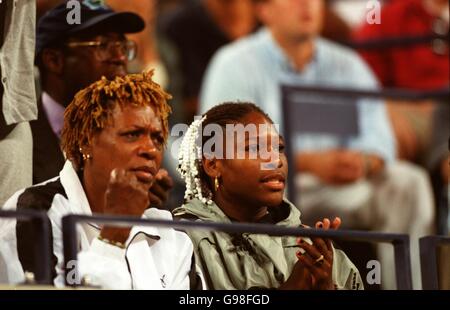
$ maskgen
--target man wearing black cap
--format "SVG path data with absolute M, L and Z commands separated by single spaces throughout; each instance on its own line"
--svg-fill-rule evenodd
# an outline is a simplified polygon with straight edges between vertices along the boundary
M 84 0 L 80 2 L 79 9 L 80 23 L 69 24 L 68 18 L 78 6 L 72 6 L 65 2 L 53 8 L 40 18 L 37 28 L 36 45 L 36 63 L 39 68 L 41 81 L 42 95 L 38 104 L 38 120 L 31 123 L 34 144 L 33 149 L 33 184 L 39 183 L 53 177 L 57 176 L 64 164 L 65 159 L 59 145 L 60 132 L 63 124 L 63 115 L 65 107 L 71 102 L 75 94 L 81 89 L 104 76 L 109 79 L 127 73 L 127 63 L 136 56 L 136 46 L 134 42 L 126 39 L 125 34 L 138 32 L 144 29 L 146 23 L 137 15 L 130 12 L 114 12 L 101 1 Z M 152 205 L 160 206 L 165 199 L 172 182 L 166 171 L 162 169 L 157 178 L 158 182 L 152 189 Z

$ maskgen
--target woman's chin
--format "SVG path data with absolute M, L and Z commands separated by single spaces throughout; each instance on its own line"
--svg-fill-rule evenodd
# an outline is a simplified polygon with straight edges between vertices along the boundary
M 283 200 L 283 194 L 278 193 L 274 193 L 265 199 L 265 205 L 268 207 L 276 207 L 280 206 Z

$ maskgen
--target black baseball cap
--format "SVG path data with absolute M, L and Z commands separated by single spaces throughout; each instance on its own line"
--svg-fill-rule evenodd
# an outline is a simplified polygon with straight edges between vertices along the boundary
M 131 12 L 116 12 L 107 6 L 100 0 L 78 0 L 79 7 L 74 1 L 67 1 L 51 9 L 39 19 L 37 27 L 36 40 L 36 57 L 38 58 L 43 49 L 69 36 L 81 33 L 89 32 L 90 30 L 98 32 L 136 33 L 142 31 L 145 27 L 145 21 L 138 15 Z M 74 17 L 79 13 L 79 21 Z

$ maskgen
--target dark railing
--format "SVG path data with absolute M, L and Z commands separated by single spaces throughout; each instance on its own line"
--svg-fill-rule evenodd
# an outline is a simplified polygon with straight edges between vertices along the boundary
M 385 88 L 378 90 L 374 90 L 354 88 L 333 87 L 315 86 L 305 86 L 297 85 L 293 86 L 287 85 L 282 85 L 282 93 L 290 94 L 293 93 L 306 93 L 309 95 L 314 94 L 321 97 L 327 96 L 331 98 L 330 101 L 337 97 L 346 98 L 363 98 L 386 99 L 386 98 L 393 99 L 413 101 L 426 100 L 424 99 L 450 100 L 450 88 L 445 88 L 425 91 L 421 91 L 397 88 Z
M 326 230 L 282 227 L 274 225 L 264 224 L 236 224 L 204 222 L 175 221 L 144 219 L 133 217 L 120 217 L 108 215 L 98 215 L 94 216 L 80 215 L 69 215 L 62 218 L 64 253 L 64 260 L 66 268 L 66 285 L 75 286 L 78 284 L 68 283 L 68 274 L 74 275 L 77 272 L 75 263 L 77 258 L 78 246 L 76 227 L 77 223 L 85 222 L 114 224 L 114 226 L 132 226 L 130 225 L 165 227 L 183 230 L 192 229 L 199 229 L 211 231 L 218 231 L 230 233 L 243 233 L 264 234 L 274 236 L 293 236 L 316 237 L 345 240 L 378 242 L 391 243 L 394 248 L 394 255 L 396 272 L 397 288 L 403 290 L 408 289 L 412 289 L 409 236 L 401 234 L 392 234 L 372 232 L 343 230 Z M 72 268 L 67 268 L 69 261 Z
M 294 128 L 299 125 L 293 113 L 302 103 L 306 103 L 313 98 L 313 102 L 329 103 L 338 102 L 343 104 L 352 105 L 358 98 L 386 99 L 416 101 L 427 99 L 436 99 L 438 103 L 450 104 L 450 88 L 441 89 L 430 91 L 417 91 L 402 89 L 389 89 L 373 90 L 352 88 L 330 87 L 325 87 L 317 85 L 311 85 L 307 86 L 283 84 L 281 86 L 282 102 L 283 132 L 285 143 L 288 163 L 290 167 L 295 167 L 296 163 L 294 153 L 294 137 L 296 133 L 302 133 Z M 290 173 L 287 180 L 288 196 L 291 201 L 297 201 L 296 196 L 294 178 L 294 174 Z M 314 128 L 310 128 L 307 133 L 324 133 L 317 123 Z M 340 121 L 341 126 L 345 126 L 352 122 L 358 121 L 346 119 Z M 346 137 L 339 137 L 344 141 Z M 335 118 L 335 122 L 340 120 Z M 328 124 L 318 124 L 323 126 Z M 331 135 L 335 132 L 329 132 Z M 305 132 L 305 129 L 301 129 Z
M 369 39 L 364 40 L 346 41 L 340 43 L 354 49 L 363 50 L 382 50 L 394 48 L 399 49 L 408 49 L 412 47 L 412 46 L 430 44 L 437 40 L 445 42 L 449 41 L 449 34 L 441 34 L 431 33 L 429 34 L 413 36 L 389 37 Z
M 422 281 L 422 285 L 423 289 L 430 290 L 435 290 L 439 289 L 438 272 L 437 257 L 436 253 L 439 245 L 446 245 L 450 248 L 450 237 L 442 236 L 426 236 L 419 239 L 420 251 L 421 269 Z M 447 262 L 450 261 L 450 256 Z
M 0 218 L 8 218 L 20 220 L 26 220 L 31 222 L 35 233 L 35 237 L 37 242 L 34 249 L 35 265 L 34 275 L 36 283 L 41 284 L 52 284 L 51 265 L 51 258 L 50 231 L 51 224 L 45 212 L 41 212 L 32 210 L 20 210 L 16 211 L 0 210 Z

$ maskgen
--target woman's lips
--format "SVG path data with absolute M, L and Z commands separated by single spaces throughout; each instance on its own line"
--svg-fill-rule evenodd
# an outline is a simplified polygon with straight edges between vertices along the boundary
M 284 182 L 279 180 L 273 179 L 268 181 L 262 182 L 265 187 L 269 189 L 279 191 L 279 190 L 283 190 L 285 186 L 285 184 Z
M 135 173 L 138 180 L 145 183 L 152 183 L 154 179 L 154 175 L 149 172 L 141 170 L 134 170 Z
M 262 181 L 263 186 L 271 190 L 279 191 L 284 189 L 285 187 L 285 177 L 283 173 L 277 172 L 275 173 L 269 174 L 262 178 L 261 183 Z
M 156 169 L 155 169 L 145 166 L 141 167 L 138 167 L 131 170 L 135 173 L 138 180 L 144 183 L 152 183 L 154 180 L 156 173 Z

